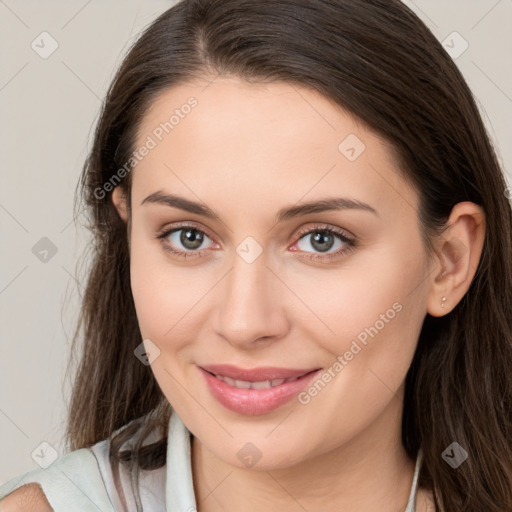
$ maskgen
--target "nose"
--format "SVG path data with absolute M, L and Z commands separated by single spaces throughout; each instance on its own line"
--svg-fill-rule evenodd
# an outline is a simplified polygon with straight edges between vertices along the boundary
M 218 297 L 212 321 L 212 325 L 214 332 L 235 347 L 246 350 L 268 344 L 277 339 L 283 337 L 289 327 L 284 300 L 286 300 L 286 287 L 269 266 L 266 259 L 262 253 L 255 261 L 249 263 L 239 256 L 235 255 L 231 269 L 217 288 Z

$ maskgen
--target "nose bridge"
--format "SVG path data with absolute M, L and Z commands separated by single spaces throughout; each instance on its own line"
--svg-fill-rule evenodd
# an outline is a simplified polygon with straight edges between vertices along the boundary
M 251 240 L 240 243 L 232 260 L 232 266 L 222 285 L 218 302 L 214 325 L 215 330 L 232 344 L 249 344 L 263 337 L 273 337 L 280 336 L 285 325 L 284 313 L 280 302 L 282 295 L 278 289 L 279 281 L 268 267 L 268 259 L 262 249 L 258 249 Z

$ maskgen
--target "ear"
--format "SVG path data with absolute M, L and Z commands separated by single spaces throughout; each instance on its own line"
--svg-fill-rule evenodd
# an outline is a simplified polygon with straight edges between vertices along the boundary
M 485 213 L 481 207 L 471 202 L 461 202 L 454 206 L 447 222 L 447 228 L 436 242 L 437 248 L 437 257 L 431 279 L 427 301 L 427 311 L 431 316 L 440 317 L 450 312 L 464 296 L 471 284 L 480 260 L 485 237 Z
M 111 195 L 112 201 L 119 215 L 124 222 L 128 224 L 129 217 L 127 205 L 127 200 L 124 192 L 120 186 L 116 186 L 113 190 Z

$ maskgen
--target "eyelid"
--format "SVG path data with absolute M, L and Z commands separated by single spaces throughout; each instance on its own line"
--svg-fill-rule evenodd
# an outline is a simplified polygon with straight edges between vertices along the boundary
M 205 234 L 213 241 L 216 241 L 216 237 L 206 228 L 201 224 L 194 221 L 181 221 L 174 223 L 171 226 L 167 225 L 157 232 L 157 237 L 159 237 L 168 234 L 172 231 L 178 230 L 182 228 L 192 227 Z
M 312 231 L 332 231 L 340 235 L 345 238 L 354 242 L 356 241 L 356 237 L 351 233 L 345 229 L 332 226 L 327 224 L 317 223 L 313 223 L 313 225 L 308 225 L 300 229 L 296 232 L 295 236 L 299 238 L 301 237 L 301 235 L 310 233 Z

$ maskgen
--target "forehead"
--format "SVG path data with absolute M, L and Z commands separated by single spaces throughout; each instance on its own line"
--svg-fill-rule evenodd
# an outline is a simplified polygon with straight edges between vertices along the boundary
M 206 198 L 222 192 L 240 195 L 243 189 L 262 200 L 287 196 L 287 200 L 295 202 L 304 196 L 324 195 L 333 191 L 370 196 L 382 201 L 384 189 L 403 197 L 410 195 L 410 201 L 414 202 L 414 194 L 399 175 L 393 153 L 388 143 L 335 103 L 314 90 L 285 82 L 249 84 L 236 78 L 217 77 L 212 81 L 200 80 L 184 83 L 162 92 L 151 104 L 139 126 L 136 148 L 151 147 L 137 164 L 134 171 L 132 193 L 140 199 L 157 190 L 174 188 Z
M 375 136 L 363 129 L 359 120 L 344 110 L 337 104 L 316 91 L 298 85 L 283 82 L 265 83 L 248 83 L 235 77 L 218 77 L 210 82 L 206 80 L 196 80 L 178 85 L 159 94 L 147 110 L 138 132 L 138 142 L 142 144 L 144 136 L 158 130 L 160 125 L 170 121 L 164 136 L 172 131 L 175 139 L 179 138 L 180 132 L 193 131 L 196 139 L 202 142 L 215 144 L 227 136 L 232 141 L 247 142 L 247 135 L 252 134 L 253 145 L 273 148 L 277 143 L 296 142 L 300 139 L 318 143 L 322 141 L 324 149 L 330 142 L 335 142 L 344 133 L 364 132 L 365 137 Z M 187 106 L 193 102 L 195 107 Z

